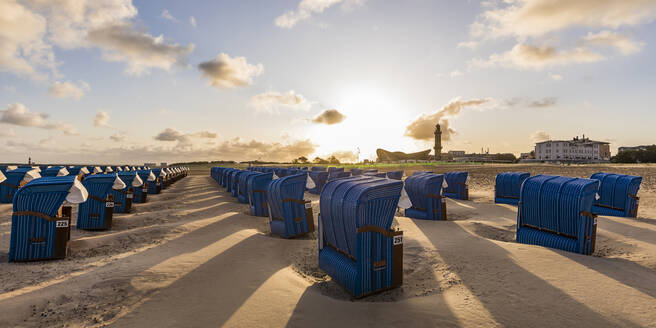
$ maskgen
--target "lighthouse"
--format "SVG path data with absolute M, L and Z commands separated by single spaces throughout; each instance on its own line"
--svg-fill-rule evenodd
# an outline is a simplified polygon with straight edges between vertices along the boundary
M 442 147 L 441 142 L 441 136 L 442 134 L 440 124 L 436 124 L 434 135 L 435 137 L 435 144 L 434 148 L 435 154 L 435 160 L 437 161 L 441 160 Z

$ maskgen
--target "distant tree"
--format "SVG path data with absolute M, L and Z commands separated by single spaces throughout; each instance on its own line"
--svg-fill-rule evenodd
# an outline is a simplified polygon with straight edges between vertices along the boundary
M 340 161 L 334 156 L 332 156 L 328 158 L 329 165 L 330 164 L 340 164 Z
M 329 164 L 329 161 L 326 160 L 319 157 L 315 157 L 313 161 L 314 164 Z
M 517 159 L 514 154 L 510 153 L 506 153 L 502 154 L 497 154 L 493 155 L 493 159 L 495 160 L 504 161 L 515 162 Z
M 292 161 L 293 164 L 305 164 L 309 163 L 307 157 L 303 156 L 297 158 Z
M 632 150 L 627 150 L 620 152 L 615 156 L 611 158 L 611 161 L 615 163 L 656 163 L 656 144 L 651 146 L 647 146 L 646 149 Z

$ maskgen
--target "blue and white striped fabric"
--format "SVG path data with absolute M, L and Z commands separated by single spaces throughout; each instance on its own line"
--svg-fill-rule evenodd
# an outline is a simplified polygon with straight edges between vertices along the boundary
M 495 203 L 517 205 L 519 201 L 521 187 L 523 183 L 530 175 L 528 172 L 505 172 L 497 174 L 495 181 Z
M 521 189 L 520 200 L 518 211 L 516 240 L 521 243 L 545 246 L 588 255 L 593 252 L 596 233 L 596 222 L 595 215 L 590 212 L 600 183 L 596 180 L 546 175 L 538 175 L 525 180 Z
M 624 175 L 599 172 L 592 175 L 591 179 L 600 181 L 599 198 L 594 204 L 592 209 L 593 213 L 601 215 L 624 217 L 636 217 L 638 209 L 639 201 L 638 192 L 643 178 L 639 176 Z
M 446 206 L 442 194 L 442 190 L 444 182 L 444 176 L 440 174 L 428 173 L 423 173 L 410 176 L 405 181 L 404 188 L 413 207 L 405 209 L 405 216 L 418 219 L 431 220 L 446 220 Z
M 363 176 L 332 180 L 327 183 L 321 194 L 319 233 L 319 266 L 323 270 L 355 296 L 358 297 L 397 286 L 402 282 L 402 263 L 400 259 L 395 260 L 393 252 L 396 243 L 402 246 L 402 233 L 390 230 L 403 185 L 402 181 Z
M 266 191 L 267 203 L 269 211 L 271 232 L 285 238 L 289 238 L 305 234 L 312 231 L 311 227 L 314 227 L 314 222 L 308 222 L 314 218 L 307 216 L 304 201 L 304 193 L 307 181 L 307 173 L 303 172 L 273 180 L 268 186 Z
M 89 194 L 87 201 L 79 205 L 77 224 L 77 229 L 98 230 L 105 230 L 111 228 L 113 215 L 114 202 L 108 200 L 107 196 L 111 194 L 113 185 L 118 178 L 116 174 L 98 174 L 89 176 L 82 181 Z
M 23 185 L 33 180 L 42 177 L 35 169 L 31 168 L 18 168 L 11 170 L 7 170 L 4 174 L 6 178 L 4 181 L 0 182 L 0 203 L 12 203 L 15 192 Z
M 86 196 L 86 192 L 74 176 L 66 176 L 62 177 L 46 177 L 33 180 L 17 191 L 14 198 L 13 207 L 9 261 L 27 261 L 60 258 L 65 258 L 70 226 L 70 217 L 64 218 L 57 218 L 58 211 L 73 189 L 80 192 L 80 195 L 75 195 L 74 199 L 83 200 Z M 56 233 L 60 229 L 65 229 L 64 233 Z

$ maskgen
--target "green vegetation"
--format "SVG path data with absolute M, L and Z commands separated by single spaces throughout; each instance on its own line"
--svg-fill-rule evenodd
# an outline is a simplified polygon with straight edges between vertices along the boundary
M 615 156 L 611 158 L 611 162 L 616 163 L 656 163 L 656 145 L 645 147 L 647 148 L 643 150 L 627 150 L 620 152 Z

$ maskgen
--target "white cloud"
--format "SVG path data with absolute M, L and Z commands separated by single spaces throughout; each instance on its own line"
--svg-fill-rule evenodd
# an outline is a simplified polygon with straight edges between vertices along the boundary
M 544 35 L 548 33 L 574 27 L 603 28 L 611 28 L 615 29 L 624 26 L 632 26 L 653 21 L 656 17 L 656 1 L 652 0 L 524 0 L 511 0 L 498 3 L 482 13 L 471 27 L 471 33 L 474 37 L 491 38 L 511 36 L 527 37 L 528 36 L 535 37 Z
M 45 78 L 42 72 L 38 72 L 40 68 L 55 69 L 54 54 L 51 47 L 43 39 L 46 33 L 46 20 L 43 16 L 33 12 L 22 4 L 18 3 L 14 0 L 4 0 L 0 2 L 0 70 L 12 72 L 18 75 L 27 76 L 32 78 L 41 80 Z
M 13 129 L 9 128 L 10 129 L 0 129 L 0 137 L 12 137 L 16 136 L 15 132 Z
M 343 122 L 347 117 L 336 109 L 329 109 L 324 111 L 310 121 L 317 124 L 323 124 L 330 125 L 337 124 Z
M 549 134 L 547 132 L 543 131 L 537 131 L 532 134 L 531 135 L 531 140 L 535 143 L 550 140 L 551 138 Z
M 463 48 L 474 49 L 478 46 L 478 42 L 476 41 L 468 41 L 466 42 L 462 42 L 458 43 L 457 48 Z
M 234 88 L 252 85 L 254 77 L 261 75 L 264 69 L 262 64 L 253 65 L 248 63 L 245 57 L 231 57 L 224 53 L 220 53 L 216 58 L 199 64 L 198 69 L 202 72 L 204 76 L 210 80 L 210 84 L 217 88 Z
M 137 75 L 147 72 L 151 68 L 159 68 L 165 70 L 169 70 L 174 65 L 185 66 L 187 62 L 187 55 L 193 51 L 195 45 L 191 44 L 183 46 L 176 44 L 165 44 L 162 35 L 155 37 L 149 34 L 136 31 L 130 26 L 125 24 L 118 24 L 116 25 L 108 25 L 90 32 L 89 39 L 92 43 L 99 45 L 103 48 L 103 59 L 110 61 L 124 62 L 128 65 L 126 72 L 130 74 Z
M 259 111 L 274 113 L 279 113 L 280 109 L 303 110 L 309 110 L 311 103 L 307 101 L 303 95 L 297 93 L 293 90 L 282 93 L 275 91 L 268 91 L 264 93 L 256 95 L 251 98 L 250 105 Z
M 94 126 L 99 127 L 110 127 L 109 123 L 110 117 L 110 116 L 107 112 L 103 111 L 98 111 L 94 117 L 93 122 Z
M 76 135 L 77 131 L 72 125 L 58 122 L 52 123 L 46 121 L 49 115 L 42 113 L 36 113 L 31 111 L 21 103 L 14 103 L 16 104 L 11 104 L 5 109 L 0 111 L 1 114 L 0 119 L 0 123 L 3 123 L 17 126 L 38 128 L 50 130 L 57 130 L 67 135 Z
M 351 10 L 363 4 L 365 0 L 301 0 L 296 10 L 290 10 L 275 19 L 275 25 L 282 28 L 293 28 L 298 22 L 309 19 L 314 14 L 318 14 L 331 7 L 334 5 L 341 3 L 344 10 Z
M 193 44 L 185 46 L 165 43 L 162 36 L 154 37 L 133 27 L 131 22 L 139 13 L 130 0 L 30 0 L 19 3 L 15 0 L 2 0 L 0 4 L 0 70 L 10 71 L 18 75 L 24 75 L 40 80 L 50 79 L 46 71 L 51 71 L 52 76 L 59 78 L 53 47 L 56 46 L 65 49 L 85 48 L 95 46 L 101 48 L 104 60 L 126 62 L 128 67 L 127 72 L 134 74 L 140 74 L 151 68 L 169 70 L 173 64 L 186 64 L 186 55 L 193 50 Z
M 559 74 L 549 73 L 549 77 L 553 80 L 555 81 L 559 81 L 563 80 L 563 76 Z
M 470 67 L 509 67 L 514 68 L 540 70 L 546 67 L 564 66 L 573 63 L 591 63 L 600 61 L 606 58 L 603 55 L 592 51 L 584 47 L 579 47 L 565 51 L 559 51 L 555 47 L 545 46 L 536 46 L 520 43 L 507 52 L 491 55 L 486 59 L 475 59 L 470 62 Z
M 164 9 L 161 14 L 161 17 L 168 20 L 176 22 L 178 21 L 169 11 L 168 9 Z
M 89 85 L 85 82 L 81 81 L 79 86 L 67 81 L 63 82 L 57 81 L 50 86 L 49 91 L 50 95 L 62 99 L 70 98 L 78 100 L 84 96 L 84 93 L 90 89 Z
M 109 139 L 115 142 L 122 142 L 126 140 L 127 139 L 127 135 L 124 133 L 115 133 L 109 137 Z
M 407 126 L 404 135 L 417 140 L 429 141 L 434 138 L 435 125 L 440 123 L 442 132 L 442 140 L 449 141 L 456 131 L 450 127 L 449 118 L 458 116 L 462 109 L 469 107 L 481 107 L 495 102 L 491 99 L 474 99 L 462 101 L 459 97 L 452 100 L 446 105 L 434 113 L 421 115 Z
M 461 71 L 457 70 L 455 70 L 450 73 L 450 77 L 453 78 L 460 77 L 464 75 Z
M 173 142 L 177 141 L 179 146 L 188 148 L 193 146 L 193 142 L 192 138 L 211 139 L 215 139 L 218 135 L 215 133 L 207 131 L 202 131 L 194 133 L 185 133 L 181 132 L 176 129 L 172 128 L 167 128 L 161 132 L 154 137 L 155 140 L 167 142 Z
M 611 47 L 617 49 L 622 55 L 628 55 L 636 53 L 642 50 L 644 43 L 635 41 L 624 35 L 610 31 L 600 31 L 602 32 L 595 33 L 589 32 L 583 39 L 583 43 L 586 45 Z
M 190 16 L 189 21 L 190 25 L 195 28 L 196 26 L 197 28 L 197 23 L 195 18 L 194 16 Z

